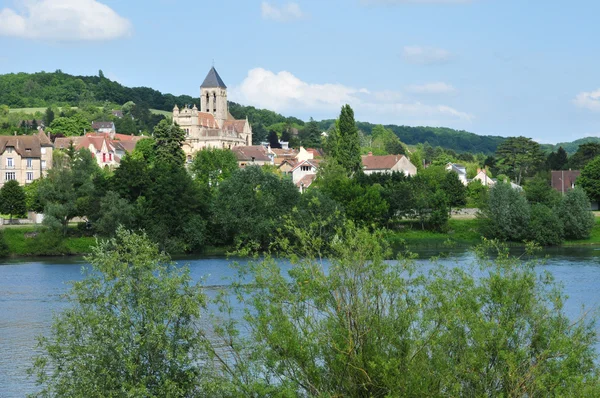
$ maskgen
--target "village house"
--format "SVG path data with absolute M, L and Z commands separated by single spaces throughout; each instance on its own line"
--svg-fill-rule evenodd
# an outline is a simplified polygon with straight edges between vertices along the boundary
M 114 122 L 92 122 L 92 129 L 94 132 L 106 134 L 115 134 L 116 132 L 116 128 Z
M 106 167 L 113 168 L 118 167 L 123 156 L 133 151 L 137 142 L 145 137 L 142 136 L 133 136 L 121 134 L 93 133 L 89 133 L 84 136 L 72 137 L 63 137 L 55 139 L 55 149 L 68 149 L 72 143 L 76 150 L 84 148 L 89 150 L 97 162 L 100 167 Z
M 581 173 L 579 170 L 560 170 L 558 171 L 551 171 L 551 184 L 552 188 L 559 192 L 563 194 L 570 190 L 575 188 L 577 179 Z
M 491 178 L 487 175 L 487 171 L 484 169 L 478 169 L 477 172 L 476 176 L 471 180 L 474 181 L 480 181 L 483 185 L 488 187 L 492 187 L 496 184 L 496 180 Z
M 20 185 L 28 184 L 41 177 L 46 175 L 48 169 L 52 168 L 52 158 L 53 146 L 50 140 L 41 129 L 37 134 L 29 136 L 0 136 L 0 186 L 2 186 L 8 181 L 14 180 L 18 181 Z
M 180 109 L 176 104 L 173 110 L 173 123 L 177 124 L 185 131 L 186 137 L 183 149 L 187 156 L 191 157 L 198 151 L 204 148 L 232 149 L 239 146 L 249 147 L 252 143 L 252 129 L 247 119 L 237 120 L 229 113 L 227 97 L 227 87 L 213 66 L 200 87 L 200 109 L 194 104 L 191 109 L 189 105 L 185 105 Z
M 268 165 L 274 165 L 274 155 L 269 153 L 267 149 L 261 145 L 254 146 L 237 146 L 232 149 L 237 158 L 239 167 L 242 168 L 253 165 L 261 166 Z
M 310 187 L 316 178 L 317 170 L 318 170 L 319 160 L 310 159 L 308 160 L 304 160 L 297 163 L 290 172 L 292 176 L 292 182 L 297 186 L 302 194 L 306 189 Z
M 448 163 L 446 166 L 446 170 L 450 172 L 454 172 L 458 174 L 459 179 L 465 186 L 468 184 L 466 167 L 462 165 L 453 163 Z
M 363 170 L 366 175 L 369 175 L 375 173 L 383 173 L 402 172 L 407 176 L 413 176 L 417 174 L 417 168 L 412 164 L 408 158 L 403 155 L 396 155 L 374 156 L 371 152 L 367 155 L 362 157 Z

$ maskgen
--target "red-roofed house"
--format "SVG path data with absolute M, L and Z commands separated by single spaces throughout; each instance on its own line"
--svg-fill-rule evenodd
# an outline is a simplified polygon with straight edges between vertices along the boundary
M 363 170 L 365 174 L 382 173 L 402 172 L 408 176 L 413 176 L 417 174 L 417 169 L 410 161 L 410 160 L 403 155 L 395 155 L 375 156 L 370 153 L 366 156 L 362 156 Z
M 90 151 L 100 167 L 118 167 L 121 159 L 127 153 L 132 152 L 138 141 L 144 137 L 124 135 L 122 134 L 96 133 L 89 133 L 84 136 L 74 137 L 67 137 L 55 138 L 55 149 L 66 149 L 73 143 L 76 149 L 86 148 Z
M 318 170 L 319 160 L 310 159 L 312 160 L 305 160 L 297 163 L 290 172 L 292 176 L 292 180 L 294 184 L 298 187 L 301 193 L 310 186 L 315 179 Z

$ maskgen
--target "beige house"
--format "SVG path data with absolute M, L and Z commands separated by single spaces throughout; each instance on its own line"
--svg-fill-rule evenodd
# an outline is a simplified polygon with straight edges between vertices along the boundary
M 47 170 L 52 167 L 52 159 L 53 145 L 49 139 L 41 129 L 37 134 L 30 136 L 0 136 L 0 188 L 6 182 L 12 180 L 18 181 L 20 185 L 28 184 L 41 177 L 47 175 Z
M 417 169 L 410 161 L 410 160 L 403 155 L 395 155 L 375 156 L 370 153 L 368 155 L 362 156 L 363 170 L 365 174 L 369 175 L 375 173 L 383 173 L 402 172 L 407 176 L 413 176 L 417 174 Z
M 261 145 L 254 146 L 239 146 L 232 148 L 232 150 L 236 156 L 238 160 L 238 166 L 242 168 L 253 165 L 261 166 L 268 165 L 274 165 L 273 155 L 268 152 L 267 148 Z
M 114 168 L 119 166 L 122 157 L 127 153 L 133 151 L 138 141 L 146 137 L 140 136 L 133 136 L 121 134 L 97 133 L 89 133 L 84 136 L 72 137 L 63 137 L 55 139 L 55 149 L 67 149 L 72 143 L 77 150 L 84 148 L 89 150 L 97 162 L 100 167 L 105 167 Z
M 477 180 L 481 182 L 484 186 L 491 187 L 495 185 L 497 181 L 493 179 L 488 176 L 486 170 L 484 169 L 478 169 L 477 174 L 472 180 L 473 181 Z
M 176 105 L 173 110 L 173 123 L 177 123 L 186 133 L 186 139 L 183 148 L 186 155 L 191 157 L 197 152 L 205 148 L 233 149 L 238 146 L 250 146 L 252 142 L 252 130 L 248 120 L 236 120 L 229 112 L 227 98 L 227 87 L 213 66 L 200 87 L 200 109 L 195 104 L 191 107 L 185 104 L 181 109 Z

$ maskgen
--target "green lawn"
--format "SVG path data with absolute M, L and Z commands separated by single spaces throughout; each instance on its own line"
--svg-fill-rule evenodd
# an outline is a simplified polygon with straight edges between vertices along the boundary
M 2 231 L 11 255 L 16 256 L 41 256 L 64 255 L 78 255 L 90 253 L 92 247 L 96 242 L 95 238 L 82 236 L 76 237 L 69 237 L 62 239 L 54 235 L 46 234 L 40 234 L 36 237 L 27 237 L 24 235 L 35 231 L 35 227 L 29 226 L 17 228 L 3 228 Z
M 407 222 L 402 224 L 402 228 L 389 234 L 389 242 L 394 246 L 400 246 L 404 244 L 411 246 L 431 246 L 454 245 L 471 246 L 481 242 L 481 236 L 478 230 L 480 220 L 476 219 L 450 219 L 448 224 L 449 228 L 447 233 L 441 233 L 423 230 L 419 227 L 418 223 Z

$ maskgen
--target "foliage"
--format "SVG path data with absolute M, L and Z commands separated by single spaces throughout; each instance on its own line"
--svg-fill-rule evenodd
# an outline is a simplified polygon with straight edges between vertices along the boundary
M 530 209 L 525 196 L 518 191 L 512 188 L 509 183 L 499 182 L 489 190 L 489 197 L 487 205 L 481 212 L 481 216 L 484 221 L 482 228 L 483 235 L 489 238 L 499 239 L 505 241 L 521 241 L 527 238 L 528 234 L 528 228 L 530 221 Z
M 79 136 L 83 135 L 86 130 L 91 130 L 91 126 L 88 120 L 87 120 L 79 113 L 78 113 L 70 117 L 61 117 L 55 118 L 49 126 L 50 131 L 55 134 L 62 134 L 66 136 Z
M 135 208 L 126 200 L 122 198 L 114 191 L 108 191 L 100 201 L 100 216 L 97 220 L 93 220 L 93 224 L 94 230 L 104 237 L 113 237 L 119 226 L 123 226 L 127 228 L 133 225 L 135 213 Z
M 559 245 L 563 242 L 564 238 L 563 224 L 559 217 L 552 209 L 545 205 L 540 203 L 536 203 L 531 206 L 531 218 L 529 226 L 529 232 L 527 238 L 541 246 L 548 246 Z
M 543 204 L 552 209 L 560 200 L 560 194 L 551 186 L 549 177 L 544 174 L 538 173 L 535 177 L 527 182 L 524 187 L 527 200 L 533 204 Z
M 290 212 L 299 200 L 299 192 L 290 180 L 281 178 L 271 173 L 266 172 L 257 166 L 251 166 L 244 169 L 236 170 L 230 179 L 223 182 L 218 188 L 217 194 L 212 206 L 212 210 L 217 224 L 222 232 L 221 238 L 227 243 L 236 239 L 243 242 L 253 241 L 263 245 L 268 244 L 282 217 Z
M 154 128 L 154 132 L 156 159 L 157 161 L 181 166 L 185 163 L 185 154 L 182 148 L 182 146 L 185 141 L 185 132 L 175 124 L 170 124 L 167 120 L 163 120 Z
M 24 189 L 19 184 L 16 180 L 12 180 L 5 182 L 0 191 L 0 212 L 3 214 L 8 214 L 10 217 L 11 222 L 14 215 L 20 216 L 25 214 L 27 209 L 26 206 L 26 197 Z
M 190 170 L 196 181 L 207 188 L 215 188 L 223 181 L 230 178 L 234 171 L 238 169 L 238 164 L 236 156 L 232 151 L 227 149 L 207 148 L 197 152 L 190 167 Z
M 474 208 L 482 208 L 487 205 L 488 197 L 488 187 L 484 185 L 480 180 L 473 180 L 468 183 L 467 188 L 467 203 L 469 207 Z
M 10 250 L 5 238 L 4 232 L 0 230 L 0 258 L 7 257 L 9 256 L 10 252 Z
M 453 172 L 446 172 L 445 177 L 441 183 L 441 188 L 445 193 L 448 199 L 448 203 L 449 207 L 455 207 L 457 208 L 465 206 L 467 201 L 467 188 L 460 180 L 457 173 Z
M 360 142 L 352 108 L 348 105 L 344 105 L 342 109 L 335 134 L 331 134 L 327 139 L 332 141 L 330 145 L 330 156 L 345 169 L 349 175 L 356 173 L 362 170 L 362 162 L 360 154 Z
M 434 397 L 455 396 L 592 396 L 598 393 L 594 322 L 584 320 L 571 323 L 563 311 L 564 296 L 548 274 L 539 278 L 533 265 L 508 257 L 507 251 L 499 248 L 494 262 L 481 255 L 474 265 L 456 268 L 437 266 L 428 274 L 419 274 L 410 259 L 402 258 L 395 262 L 386 261 L 390 255 L 381 231 L 371 233 L 348 224 L 330 244 L 331 251 L 326 261 L 321 260 L 312 235 L 305 234 L 302 228 L 293 229 L 296 239 L 307 249 L 299 256 L 295 251 L 291 257 L 293 265 L 287 272 L 271 257 L 239 267 L 241 276 L 234 295 L 245 309 L 244 323 L 231 317 L 233 310 L 230 295 L 217 301 L 222 321 L 216 324 L 217 343 L 234 353 L 224 358 L 213 348 L 213 367 L 220 396 Z
M 576 170 L 581 170 L 591 161 L 600 155 L 600 142 L 588 142 L 580 145 L 576 152 L 570 157 L 569 162 L 569 168 Z
M 41 388 L 39 396 L 84 396 L 88 397 L 147 396 L 189 397 L 196 394 L 199 374 L 199 349 L 203 336 L 196 326 L 204 300 L 200 286 L 192 284 L 189 270 L 176 267 L 146 236 L 133 234 L 121 228 L 114 239 L 99 243 L 88 260 L 93 268 L 87 271 L 83 280 L 74 283 L 67 297 L 71 304 L 54 322 L 48 336 L 40 337 L 40 345 L 43 355 L 37 356 L 31 371 Z
M 508 175 L 516 184 L 521 185 L 523 178 L 533 174 L 544 161 L 544 155 L 539 144 L 528 138 L 522 137 L 512 137 L 507 139 L 499 146 L 496 152 L 497 162 L 496 167 L 503 173 Z
M 322 145 L 321 140 L 321 131 L 319 128 L 318 123 L 311 118 L 309 122 L 300 130 L 299 135 L 300 140 L 302 145 L 306 148 L 321 148 Z
M 584 190 L 580 187 L 576 187 L 566 192 L 557 208 L 557 212 L 558 216 L 563 223 L 565 238 L 569 240 L 575 240 L 588 238 L 595 223 L 594 215 L 590 212 L 590 202 Z
M 549 154 L 547 158 L 547 165 L 550 170 L 567 170 L 569 161 L 567 153 L 561 145 L 556 151 Z
M 590 200 L 600 202 L 600 156 L 598 156 L 590 161 L 583 169 L 580 176 L 577 180 L 578 185 L 585 190 Z

